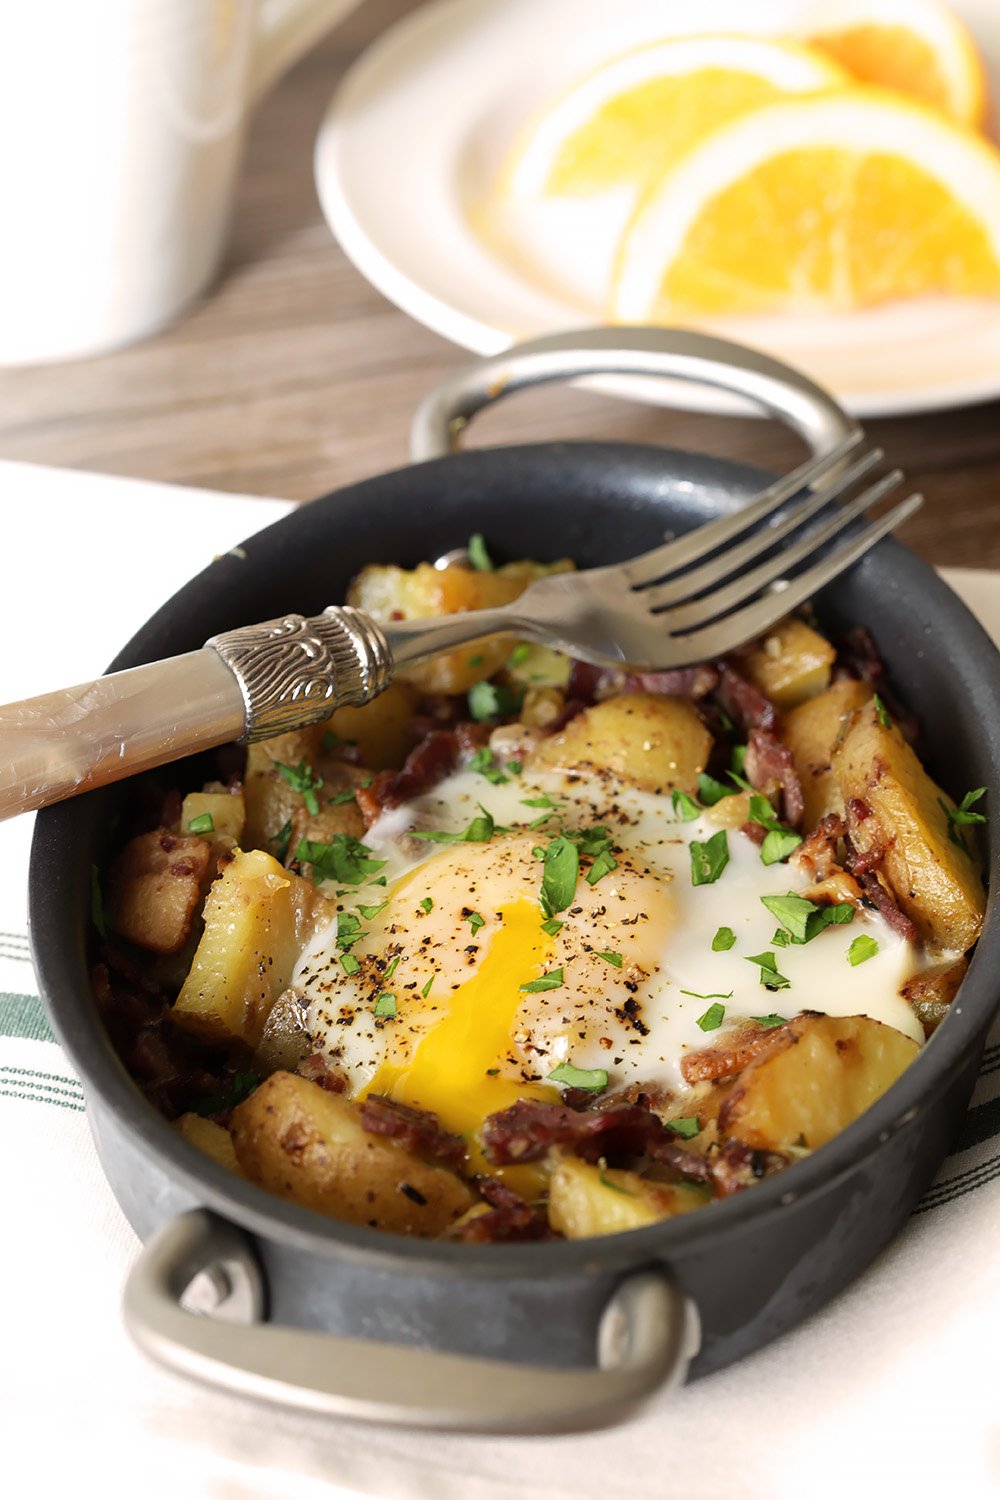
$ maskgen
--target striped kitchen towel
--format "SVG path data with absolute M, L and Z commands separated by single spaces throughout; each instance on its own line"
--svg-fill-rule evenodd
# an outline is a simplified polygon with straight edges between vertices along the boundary
M 188 1384 L 147 1363 L 127 1341 L 119 1314 L 121 1287 L 139 1247 L 102 1174 L 88 1131 L 81 1085 L 49 1029 L 37 993 L 28 949 L 25 894 L 30 818 L 0 825 L 0 1297 L 0 1471 L 4 1493 L 17 1500 L 99 1489 L 105 1500 L 177 1500 L 346 1500 L 357 1493 L 389 1500 L 695 1500 L 843 1500 L 844 1495 L 976 1500 L 1000 1492 L 1000 1440 L 992 1345 L 1000 1328 L 1000 1025 L 994 1029 L 962 1136 L 905 1230 L 863 1277 L 807 1324 L 741 1364 L 663 1399 L 620 1429 L 561 1438 L 496 1440 L 367 1428 L 254 1405 Z M 95 675 L 151 609 L 205 562 L 282 513 L 283 503 L 197 493 L 126 481 L 0 464 L 0 486 L 14 518 L 0 603 L 0 627 L 7 642 L 30 641 L 30 652 L 8 651 L 0 666 L 0 702 Z M 951 580 L 1000 636 L 1000 589 L 995 576 L 965 573 Z M 100 537 L 101 588 L 78 564 Z

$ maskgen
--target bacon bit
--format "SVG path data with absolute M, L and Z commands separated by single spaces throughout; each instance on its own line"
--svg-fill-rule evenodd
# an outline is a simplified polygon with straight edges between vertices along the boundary
M 782 810 L 785 821 L 792 827 L 798 827 L 804 814 L 804 801 L 801 784 L 795 769 L 792 753 L 778 738 L 770 727 L 753 727 L 749 732 L 745 765 L 746 778 L 755 789 L 761 789 L 769 782 L 778 782 L 782 792 Z
M 453 1168 L 458 1168 L 464 1163 L 466 1151 L 465 1144 L 461 1137 L 444 1131 L 432 1112 L 412 1108 L 382 1096 L 371 1095 L 361 1103 L 360 1118 L 363 1128 L 371 1133 L 393 1138 L 422 1158 Z
M 603 1156 L 609 1160 L 642 1156 L 663 1135 L 665 1127 L 656 1115 L 640 1105 L 626 1104 L 579 1112 L 561 1105 L 521 1099 L 507 1109 L 487 1117 L 482 1130 L 482 1141 L 487 1158 L 497 1166 L 539 1160 L 554 1145 L 566 1146 L 584 1159 L 594 1162 Z
M 617 669 L 605 669 L 574 659 L 571 663 L 568 691 L 571 698 L 579 699 L 582 706 L 627 692 L 641 692 L 699 700 L 711 693 L 719 683 L 720 673 L 717 667 L 708 663 L 673 670 L 635 673 Z
M 738 673 L 727 663 L 720 663 L 720 677 L 716 697 L 723 710 L 745 731 L 756 729 L 773 729 L 778 722 L 777 707 L 758 688 Z
M 910 918 L 901 910 L 878 874 L 873 871 L 861 873 L 852 870 L 865 898 L 870 901 L 892 930 L 912 944 L 917 946 L 918 940 L 917 928 Z
M 710 1177 L 719 1196 L 730 1196 L 773 1174 L 789 1165 L 789 1158 L 780 1153 L 751 1147 L 742 1141 L 734 1139 L 724 1143 L 710 1163 Z
M 901 703 L 886 682 L 885 666 L 872 636 L 866 627 L 856 627 L 837 643 L 838 652 L 834 678 L 851 677 L 868 683 L 884 702 L 891 721 L 909 743 L 915 744 L 920 736 L 920 722 L 918 717 Z
M 563 707 L 545 727 L 545 734 L 553 734 L 559 732 L 588 706 L 582 699 L 570 698 L 565 703 Z
M 467 1243 L 519 1243 L 563 1239 L 562 1235 L 551 1227 L 544 1216 L 527 1205 L 523 1203 L 499 1207 L 471 1218 L 448 1233 L 448 1238 Z
M 814 880 L 823 881 L 840 869 L 837 859 L 837 848 L 846 831 L 843 819 L 836 812 L 824 816 L 817 825 L 815 829 L 793 853 L 789 862 L 800 869 Z
M 300 1060 L 296 1070 L 299 1075 L 317 1084 L 329 1092 L 340 1094 L 346 1092 L 347 1080 L 343 1073 L 338 1071 L 331 1066 L 328 1059 L 321 1052 L 316 1052 Z
M 758 845 L 762 845 L 766 836 L 768 831 L 762 824 L 748 821 L 742 824 L 739 831 L 751 839 L 751 841 Z
M 504 1208 L 526 1206 L 526 1200 L 501 1179 L 480 1174 L 471 1180 L 485 1202 L 493 1208 Z
M 701 1082 L 712 1082 L 738 1074 L 751 1062 L 772 1048 L 784 1029 L 780 1027 L 765 1029 L 752 1023 L 745 1023 L 731 1029 L 712 1046 L 686 1055 L 681 1063 L 681 1073 L 687 1083 L 691 1085 Z
M 410 801 L 424 793 L 455 770 L 461 759 L 489 741 L 488 727 L 464 722 L 453 728 L 433 730 L 411 751 L 401 771 L 380 771 L 367 787 L 356 788 L 356 799 L 368 828 L 387 809 Z
M 651 1157 L 659 1166 L 671 1169 L 683 1180 L 706 1183 L 712 1179 L 710 1165 L 706 1157 L 686 1149 L 674 1140 L 664 1137 L 653 1145 L 649 1153 Z

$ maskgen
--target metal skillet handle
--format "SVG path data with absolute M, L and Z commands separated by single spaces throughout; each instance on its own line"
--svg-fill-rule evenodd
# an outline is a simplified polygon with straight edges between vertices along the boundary
M 585 1370 L 534 1367 L 308 1331 L 263 1323 L 264 1291 L 261 1272 L 250 1242 L 241 1231 L 205 1210 L 195 1209 L 166 1224 L 146 1243 L 126 1283 L 123 1310 L 127 1329 L 143 1351 L 168 1368 L 209 1385 L 262 1400 L 336 1416 L 442 1430 L 537 1433 L 580 1431 L 619 1420 L 649 1396 L 680 1384 L 697 1347 L 697 1316 L 672 1284 L 658 1270 L 634 1273 L 621 1283 L 604 1310 L 598 1334 L 595 1369 Z M 206 1270 L 226 1298 L 226 1310 L 241 1323 L 187 1311 L 179 1300 L 195 1276 Z
M 462 432 L 479 409 L 514 392 L 538 384 L 608 374 L 664 377 L 718 388 L 746 398 L 797 431 L 815 454 L 823 454 L 861 428 L 825 391 L 800 372 L 756 350 L 721 338 L 682 329 L 627 326 L 594 328 L 547 336 L 518 344 L 500 354 L 469 365 L 433 389 L 418 407 L 411 429 L 411 455 L 415 462 L 436 458 L 457 449 Z

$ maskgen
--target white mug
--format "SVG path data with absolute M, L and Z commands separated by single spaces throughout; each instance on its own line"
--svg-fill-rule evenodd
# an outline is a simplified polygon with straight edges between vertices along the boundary
M 216 269 L 223 249 L 245 127 L 252 106 L 276 78 L 357 0 L 13 0 L 0 0 L 0 364 L 13 365 L 90 355 L 140 338 L 167 324 L 204 289 Z

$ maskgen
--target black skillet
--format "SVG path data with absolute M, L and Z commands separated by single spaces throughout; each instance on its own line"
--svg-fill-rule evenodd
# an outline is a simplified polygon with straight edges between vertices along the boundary
M 30 902 L 33 955 L 52 1024 L 81 1074 L 96 1144 L 110 1184 L 145 1245 L 128 1281 L 124 1316 L 139 1344 L 160 1361 L 216 1386 L 334 1414 L 476 1430 L 557 1431 L 615 1420 L 657 1389 L 714 1372 L 795 1326 L 850 1282 L 902 1226 L 956 1136 L 976 1075 L 986 1032 L 997 1006 L 1000 929 L 992 897 L 983 936 L 961 993 L 929 1046 L 887 1095 L 829 1146 L 751 1190 L 674 1221 L 598 1240 L 519 1246 L 472 1246 L 407 1240 L 324 1219 L 238 1179 L 191 1148 L 145 1101 L 113 1053 L 94 1005 L 88 977 L 90 871 L 106 857 L 116 813 L 132 790 L 123 782 L 40 813 L 31 853 Z M 498 558 L 573 556 L 582 566 L 621 561 L 746 500 L 770 477 L 744 466 L 679 451 L 605 443 L 548 444 L 446 455 L 462 425 L 485 400 L 539 380 L 611 371 L 691 379 L 741 393 L 788 421 L 819 452 L 854 425 L 826 395 L 786 367 L 732 345 L 680 332 L 629 329 L 546 339 L 478 365 L 425 402 L 413 433 L 417 465 L 373 478 L 299 509 L 245 543 L 245 556 L 219 558 L 157 613 L 111 664 L 114 670 L 196 648 L 218 631 L 292 610 L 310 613 L 342 598 L 351 575 L 369 561 L 413 564 L 464 544 L 471 530 L 483 531 Z M 996 650 L 965 608 L 930 568 L 894 541 L 885 541 L 817 600 L 818 614 L 833 634 L 862 622 L 873 631 L 901 696 L 923 719 L 925 761 L 950 792 L 1000 784 L 1000 718 Z M 197 1315 L 180 1298 L 200 1271 L 217 1304 L 212 1316 Z M 996 831 L 988 836 L 988 869 L 995 876 L 1000 848 Z

